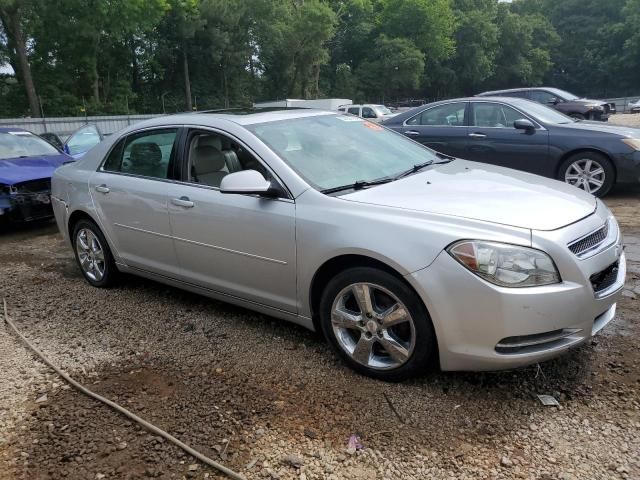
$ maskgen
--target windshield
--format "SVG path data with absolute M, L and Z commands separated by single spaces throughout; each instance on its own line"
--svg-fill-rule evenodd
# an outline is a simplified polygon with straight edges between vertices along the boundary
M 15 131 L 13 132 L 0 132 L 0 159 L 4 159 L 48 155 L 59 155 L 60 153 L 57 149 L 41 138 L 29 132 L 23 131 Z
M 536 102 L 524 100 L 515 100 L 514 104 L 525 112 L 531 115 L 541 122 L 549 124 L 567 124 L 576 122 L 573 118 L 569 117 L 550 107 Z
M 555 88 L 549 88 L 548 91 L 553 94 L 560 98 L 568 101 L 575 100 L 579 98 L 575 95 L 563 90 Z
M 384 115 L 388 115 L 393 113 L 390 109 L 383 105 L 377 105 L 379 106 L 374 106 L 374 110 L 380 114 Z
M 252 125 L 246 126 L 277 154 L 303 178 L 316 189 L 323 190 L 351 184 L 361 181 L 367 182 L 384 178 L 393 177 L 419 164 L 432 160 L 438 160 L 434 152 L 421 145 L 378 125 L 353 116 L 341 115 L 321 115 Z

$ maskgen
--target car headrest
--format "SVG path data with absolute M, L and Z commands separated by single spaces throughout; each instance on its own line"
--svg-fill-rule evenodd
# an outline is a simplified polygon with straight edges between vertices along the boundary
M 218 150 L 222 150 L 222 143 L 220 137 L 216 135 L 203 135 L 198 137 L 198 142 L 197 146 L 199 147 L 210 146 L 215 148 Z
M 210 145 L 203 145 L 195 148 L 193 154 L 192 164 L 196 174 L 199 175 L 217 172 L 221 171 L 225 166 L 225 157 L 221 151 Z
M 139 163 L 152 164 L 158 163 L 162 161 L 162 153 L 159 146 L 155 143 L 151 142 L 141 142 L 139 143 L 134 143 L 131 147 L 130 157 L 132 161 Z

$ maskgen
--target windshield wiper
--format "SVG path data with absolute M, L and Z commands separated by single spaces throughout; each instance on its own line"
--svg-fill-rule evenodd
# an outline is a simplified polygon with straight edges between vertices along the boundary
M 343 185 L 322 190 L 321 189 L 321 193 L 328 194 L 346 190 L 359 190 L 368 187 L 388 183 L 396 178 L 387 178 L 389 177 L 377 180 L 367 181 L 362 180 L 358 180 L 352 184 Z
M 439 152 L 435 152 L 436 156 L 439 156 L 437 157 L 441 159 L 444 161 L 436 162 L 435 163 L 437 164 L 448 163 L 454 160 L 456 160 L 456 157 L 445 154 Z
M 424 168 L 433 164 L 435 160 L 430 160 L 425 162 L 418 164 L 415 165 L 409 169 L 397 175 L 395 178 L 397 180 L 418 172 Z

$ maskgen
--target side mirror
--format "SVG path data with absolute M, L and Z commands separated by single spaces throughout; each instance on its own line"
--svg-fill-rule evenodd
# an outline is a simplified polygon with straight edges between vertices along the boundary
M 515 129 L 521 130 L 525 130 L 526 132 L 530 133 L 535 131 L 535 126 L 530 120 L 526 119 L 519 119 L 515 121 L 513 125 Z
M 223 177 L 220 186 L 220 192 L 224 194 L 255 194 L 268 197 L 277 197 L 280 193 L 278 189 L 273 187 L 271 182 L 265 179 L 262 174 L 255 170 L 246 170 L 232 173 Z
M 560 101 L 557 97 L 552 97 L 548 102 L 548 104 L 552 105 L 556 105 L 561 102 Z

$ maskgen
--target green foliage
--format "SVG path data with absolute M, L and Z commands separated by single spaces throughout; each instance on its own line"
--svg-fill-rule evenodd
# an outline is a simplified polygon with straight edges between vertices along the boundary
M 375 41 L 369 57 L 358 67 L 358 76 L 369 96 L 384 102 L 391 94 L 396 96 L 402 92 L 411 92 L 419 87 L 421 75 L 424 70 L 424 53 L 409 40 L 404 38 L 390 38 L 382 33 Z
M 26 57 L 37 95 L 46 115 L 155 112 L 248 105 L 254 101 L 290 97 L 316 98 L 328 95 L 360 101 L 384 101 L 412 97 L 431 99 L 473 94 L 486 89 L 548 84 L 590 96 L 611 96 L 637 93 L 640 77 L 640 0 L 516 0 L 500 3 L 495 0 L 56 0 L 0 0 L 0 64 L 11 65 L 17 75 L 0 74 L 0 116 L 27 115 L 34 110 L 34 94 L 23 78 Z M 21 29 L 24 47 L 20 53 L 15 43 L 15 27 Z

